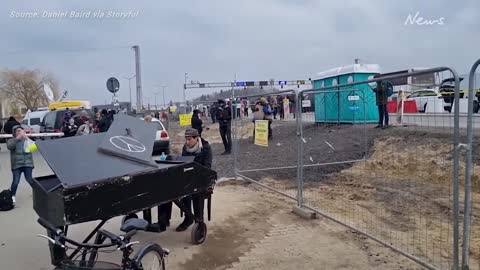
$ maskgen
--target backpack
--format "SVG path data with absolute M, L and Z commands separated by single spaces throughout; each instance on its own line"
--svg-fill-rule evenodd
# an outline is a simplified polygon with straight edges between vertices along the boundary
M 0 192 L 0 211 L 8 211 L 14 208 L 14 206 L 12 198 L 12 194 L 10 190 L 2 190 L 4 191 Z
M 269 104 L 265 105 L 263 110 L 264 114 L 264 120 L 273 120 L 273 113 L 271 108 Z

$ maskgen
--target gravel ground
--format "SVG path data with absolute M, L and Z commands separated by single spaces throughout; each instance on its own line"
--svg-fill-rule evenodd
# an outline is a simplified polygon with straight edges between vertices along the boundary
M 382 137 L 395 136 L 410 138 L 414 140 L 421 140 L 425 138 L 440 138 L 448 142 L 452 141 L 452 130 L 440 130 L 412 127 L 392 127 L 386 130 L 375 129 L 373 125 L 322 125 L 311 123 L 304 125 L 304 150 L 303 161 L 305 165 L 324 163 L 335 163 L 327 166 L 306 167 L 304 173 L 305 181 L 321 181 L 323 177 L 349 168 L 351 164 L 342 162 L 355 160 L 370 156 L 375 140 Z M 238 143 L 237 168 L 241 170 L 261 169 L 274 167 L 297 166 L 298 139 L 294 122 L 278 122 L 273 123 L 273 138 L 270 142 L 268 147 L 264 147 L 253 144 L 253 137 L 240 139 Z M 220 177 L 233 177 L 233 155 L 221 156 L 223 150 L 223 144 L 213 142 L 212 146 L 214 153 L 214 167 Z M 296 168 L 291 169 L 273 170 L 258 172 L 246 172 L 245 175 L 254 179 L 260 179 L 266 177 L 271 177 L 275 179 L 296 179 Z M 250 123 L 245 123 L 239 132 L 244 133 Z M 215 132 L 215 126 L 209 130 Z M 205 138 L 209 141 L 208 134 Z

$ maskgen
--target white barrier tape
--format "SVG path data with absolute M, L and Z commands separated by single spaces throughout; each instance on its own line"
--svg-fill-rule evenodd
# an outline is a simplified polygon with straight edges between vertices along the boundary
M 64 133 L 34 133 L 30 134 L 25 134 L 29 137 L 63 137 L 64 135 Z M 11 138 L 14 137 L 10 134 L 0 134 L 0 138 Z

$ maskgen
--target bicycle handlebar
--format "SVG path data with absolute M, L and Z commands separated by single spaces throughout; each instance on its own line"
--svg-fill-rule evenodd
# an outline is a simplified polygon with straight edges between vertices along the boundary
M 39 218 L 37 221 L 37 222 L 48 230 L 52 231 L 53 232 L 58 235 L 59 234 L 61 234 L 61 230 L 55 227 L 50 223 L 42 218 Z

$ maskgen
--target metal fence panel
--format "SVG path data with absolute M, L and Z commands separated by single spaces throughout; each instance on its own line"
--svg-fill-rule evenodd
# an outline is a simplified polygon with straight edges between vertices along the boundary
M 253 111 L 249 110 L 249 116 L 243 116 L 235 118 L 232 124 L 232 131 L 234 144 L 235 176 L 251 182 L 283 195 L 294 200 L 297 200 L 297 184 L 296 179 L 297 163 L 296 122 L 295 124 L 296 106 L 288 106 L 288 113 L 281 114 L 280 109 L 274 114 L 271 126 L 273 133 L 267 147 L 254 144 L 254 124 L 252 115 Z M 241 96 L 234 97 L 241 100 L 248 99 L 250 104 L 254 105 L 257 100 L 262 97 L 281 97 L 291 95 L 296 96 L 295 92 L 290 90 L 255 95 Z M 280 104 L 276 103 L 278 109 Z
M 455 71 L 448 68 L 437 68 L 408 74 L 410 76 L 439 72 L 451 71 L 456 82 L 453 114 L 420 113 L 406 117 L 401 114 L 396 127 L 385 129 L 375 129 L 375 124 L 368 124 L 364 121 L 353 121 L 358 105 L 354 105 L 352 96 L 358 96 L 365 101 L 364 92 L 352 88 L 358 85 L 404 77 L 406 75 L 394 75 L 378 79 L 315 89 L 314 94 L 335 100 L 335 107 L 344 114 L 334 121 L 326 114 L 323 120 L 317 117 L 314 124 L 301 113 L 298 120 L 299 146 L 298 168 L 299 204 L 351 229 L 355 230 L 389 247 L 429 269 L 458 269 L 459 257 L 459 173 L 460 165 L 465 166 L 464 162 L 460 160 L 460 134 L 459 81 Z M 436 107 L 444 103 L 442 98 L 432 98 L 426 108 Z M 345 116 L 345 109 L 352 109 L 352 117 Z M 299 103 L 303 94 L 310 91 L 301 91 L 298 95 Z M 363 106 L 371 107 L 376 105 L 370 103 Z M 397 122 L 395 117 L 391 117 L 391 122 Z
M 472 208 L 478 208 L 480 204 L 479 180 L 480 174 L 475 169 L 473 155 L 473 150 L 477 155 L 479 148 L 478 143 L 474 140 L 473 131 L 474 127 L 480 127 L 477 125 L 475 126 L 474 104 L 479 102 L 475 97 L 476 90 L 475 79 L 475 73 L 477 68 L 480 64 L 480 59 L 478 59 L 471 68 L 469 75 L 468 94 L 468 109 L 467 132 L 467 141 L 465 146 L 466 150 L 465 163 L 466 161 L 465 172 L 464 208 L 464 219 L 462 251 L 462 269 L 480 269 L 480 224 L 476 218 L 478 214 L 474 215 Z M 478 154 L 475 158 L 476 163 L 478 160 Z M 470 254 L 475 257 L 471 259 Z M 474 182 L 472 186 L 472 178 Z

